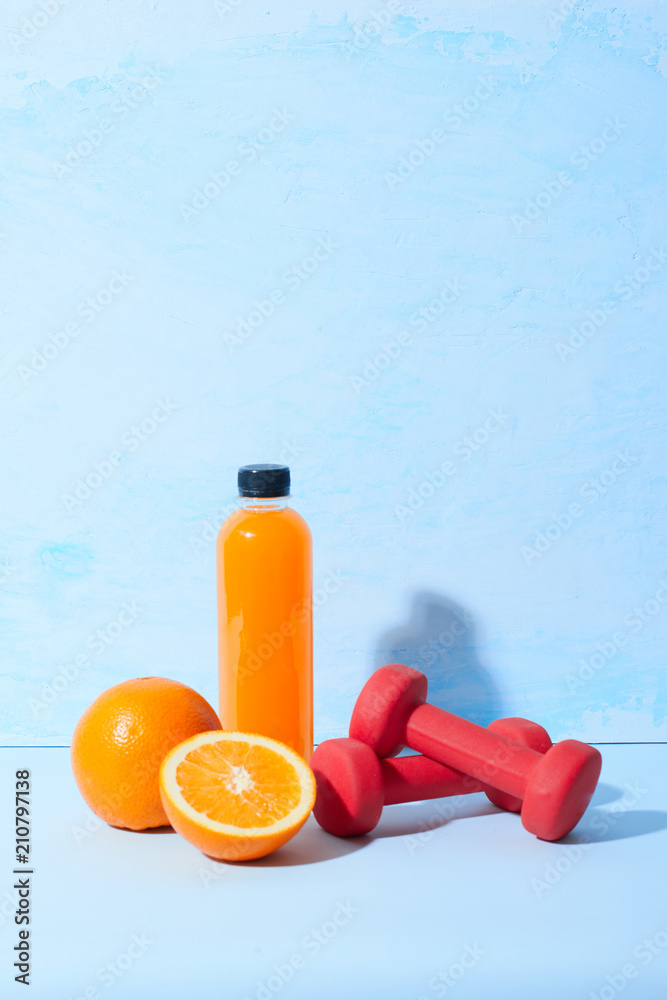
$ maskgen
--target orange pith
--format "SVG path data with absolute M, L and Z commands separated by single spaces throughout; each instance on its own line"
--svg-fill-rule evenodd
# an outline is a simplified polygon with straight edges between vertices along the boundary
M 227 741 L 223 743 L 206 744 L 190 752 L 177 768 L 176 778 L 184 798 L 193 808 L 216 821 L 244 828 L 268 826 L 281 819 L 297 805 L 301 796 L 301 789 L 297 773 L 293 766 L 281 756 L 268 748 L 254 746 L 249 743 Z
M 314 805 L 315 795 L 314 775 L 305 760 L 289 747 L 268 737 L 248 733 L 213 731 L 193 736 L 171 751 L 164 760 L 160 772 L 160 790 L 165 811 L 173 827 L 187 840 L 209 856 L 226 861 L 243 861 L 262 857 L 286 843 L 302 827 Z

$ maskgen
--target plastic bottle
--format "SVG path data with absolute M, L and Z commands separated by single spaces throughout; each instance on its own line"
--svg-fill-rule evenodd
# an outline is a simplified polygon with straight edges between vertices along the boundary
M 312 546 L 310 530 L 302 517 L 289 507 L 290 473 L 288 466 L 268 464 L 243 466 L 238 473 L 240 507 L 221 525 L 217 547 L 220 719 L 225 729 L 257 733 L 281 740 L 309 761 L 313 749 L 312 668 Z

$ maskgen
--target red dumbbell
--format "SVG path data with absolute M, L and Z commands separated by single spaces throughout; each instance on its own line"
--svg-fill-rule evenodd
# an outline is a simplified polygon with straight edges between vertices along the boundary
M 369 678 L 355 704 L 348 735 L 370 745 L 379 757 L 387 757 L 398 752 L 405 745 L 441 763 L 490 785 L 504 793 L 522 799 L 521 817 L 524 827 L 539 838 L 551 841 L 560 839 L 573 829 L 587 808 L 598 781 L 601 767 L 601 755 L 597 749 L 576 740 L 566 740 L 554 745 L 543 755 L 528 747 L 522 746 L 500 734 L 426 703 L 428 682 L 424 674 L 402 664 L 392 664 L 379 669 Z
M 384 805 L 466 794 L 484 790 L 493 803 L 512 811 L 520 811 L 521 800 L 488 787 L 481 782 L 422 755 L 386 759 L 380 759 L 367 744 L 355 739 L 343 738 L 324 741 L 316 749 L 310 762 L 317 781 L 317 795 L 314 811 L 315 819 L 329 833 L 343 837 L 356 836 L 368 833 L 378 824 Z M 493 729 L 508 738 L 543 754 L 552 745 L 548 735 L 541 726 L 519 718 L 508 718 L 492 723 Z

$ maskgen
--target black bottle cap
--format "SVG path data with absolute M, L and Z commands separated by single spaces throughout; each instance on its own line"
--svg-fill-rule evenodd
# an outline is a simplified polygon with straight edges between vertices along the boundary
M 249 497 L 268 498 L 286 496 L 290 494 L 290 468 L 280 464 L 268 464 L 254 464 L 241 467 L 238 471 L 238 489 L 240 497 Z

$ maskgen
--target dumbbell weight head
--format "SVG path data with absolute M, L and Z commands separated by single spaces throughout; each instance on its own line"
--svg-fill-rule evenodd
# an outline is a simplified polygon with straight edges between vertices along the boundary
M 601 769 L 602 759 L 598 749 L 576 740 L 564 740 L 554 745 L 538 763 L 529 778 L 521 811 L 521 818 L 524 828 L 543 840 L 556 841 L 567 835 L 577 824 L 586 810 L 597 785 Z
M 369 832 L 378 824 L 384 804 L 384 783 L 380 759 L 368 745 L 356 739 L 342 738 L 324 741 L 317 746 L 311 758 L 310 765 L 316 778 L 317 790 L 314 812 L 316 820 L 327 832 L 340 837 L 358 836 Z
M 373 674 L 362 691 L 355 706 L 350 727 L 350 735 L 367 743 L 374 748 L 378 756 L 382 758 L 396 755 L 406 746 L 403 739 L 406 722 L 414 709 L 426 701 L 428 690 L 428 683 L 425 675 L 402 664 L 393 664 L 381 668 Z M 487 728 L 491 731 L 529 747 L 543 754 L 553 745 L 545 729 L 537 724 L 519 717 L 509 717 L 493 721 Z
M 405 748 L 405 728 L 408 720 L 415 709 L 425 703 L 428 691 L 428 681 L 424 674 L 402 664 L 390 664 L 375 671 L 365 684 L 354 706 L 349 729 L 349 736 L 368 744 L 380 758 L 393 756 Z

